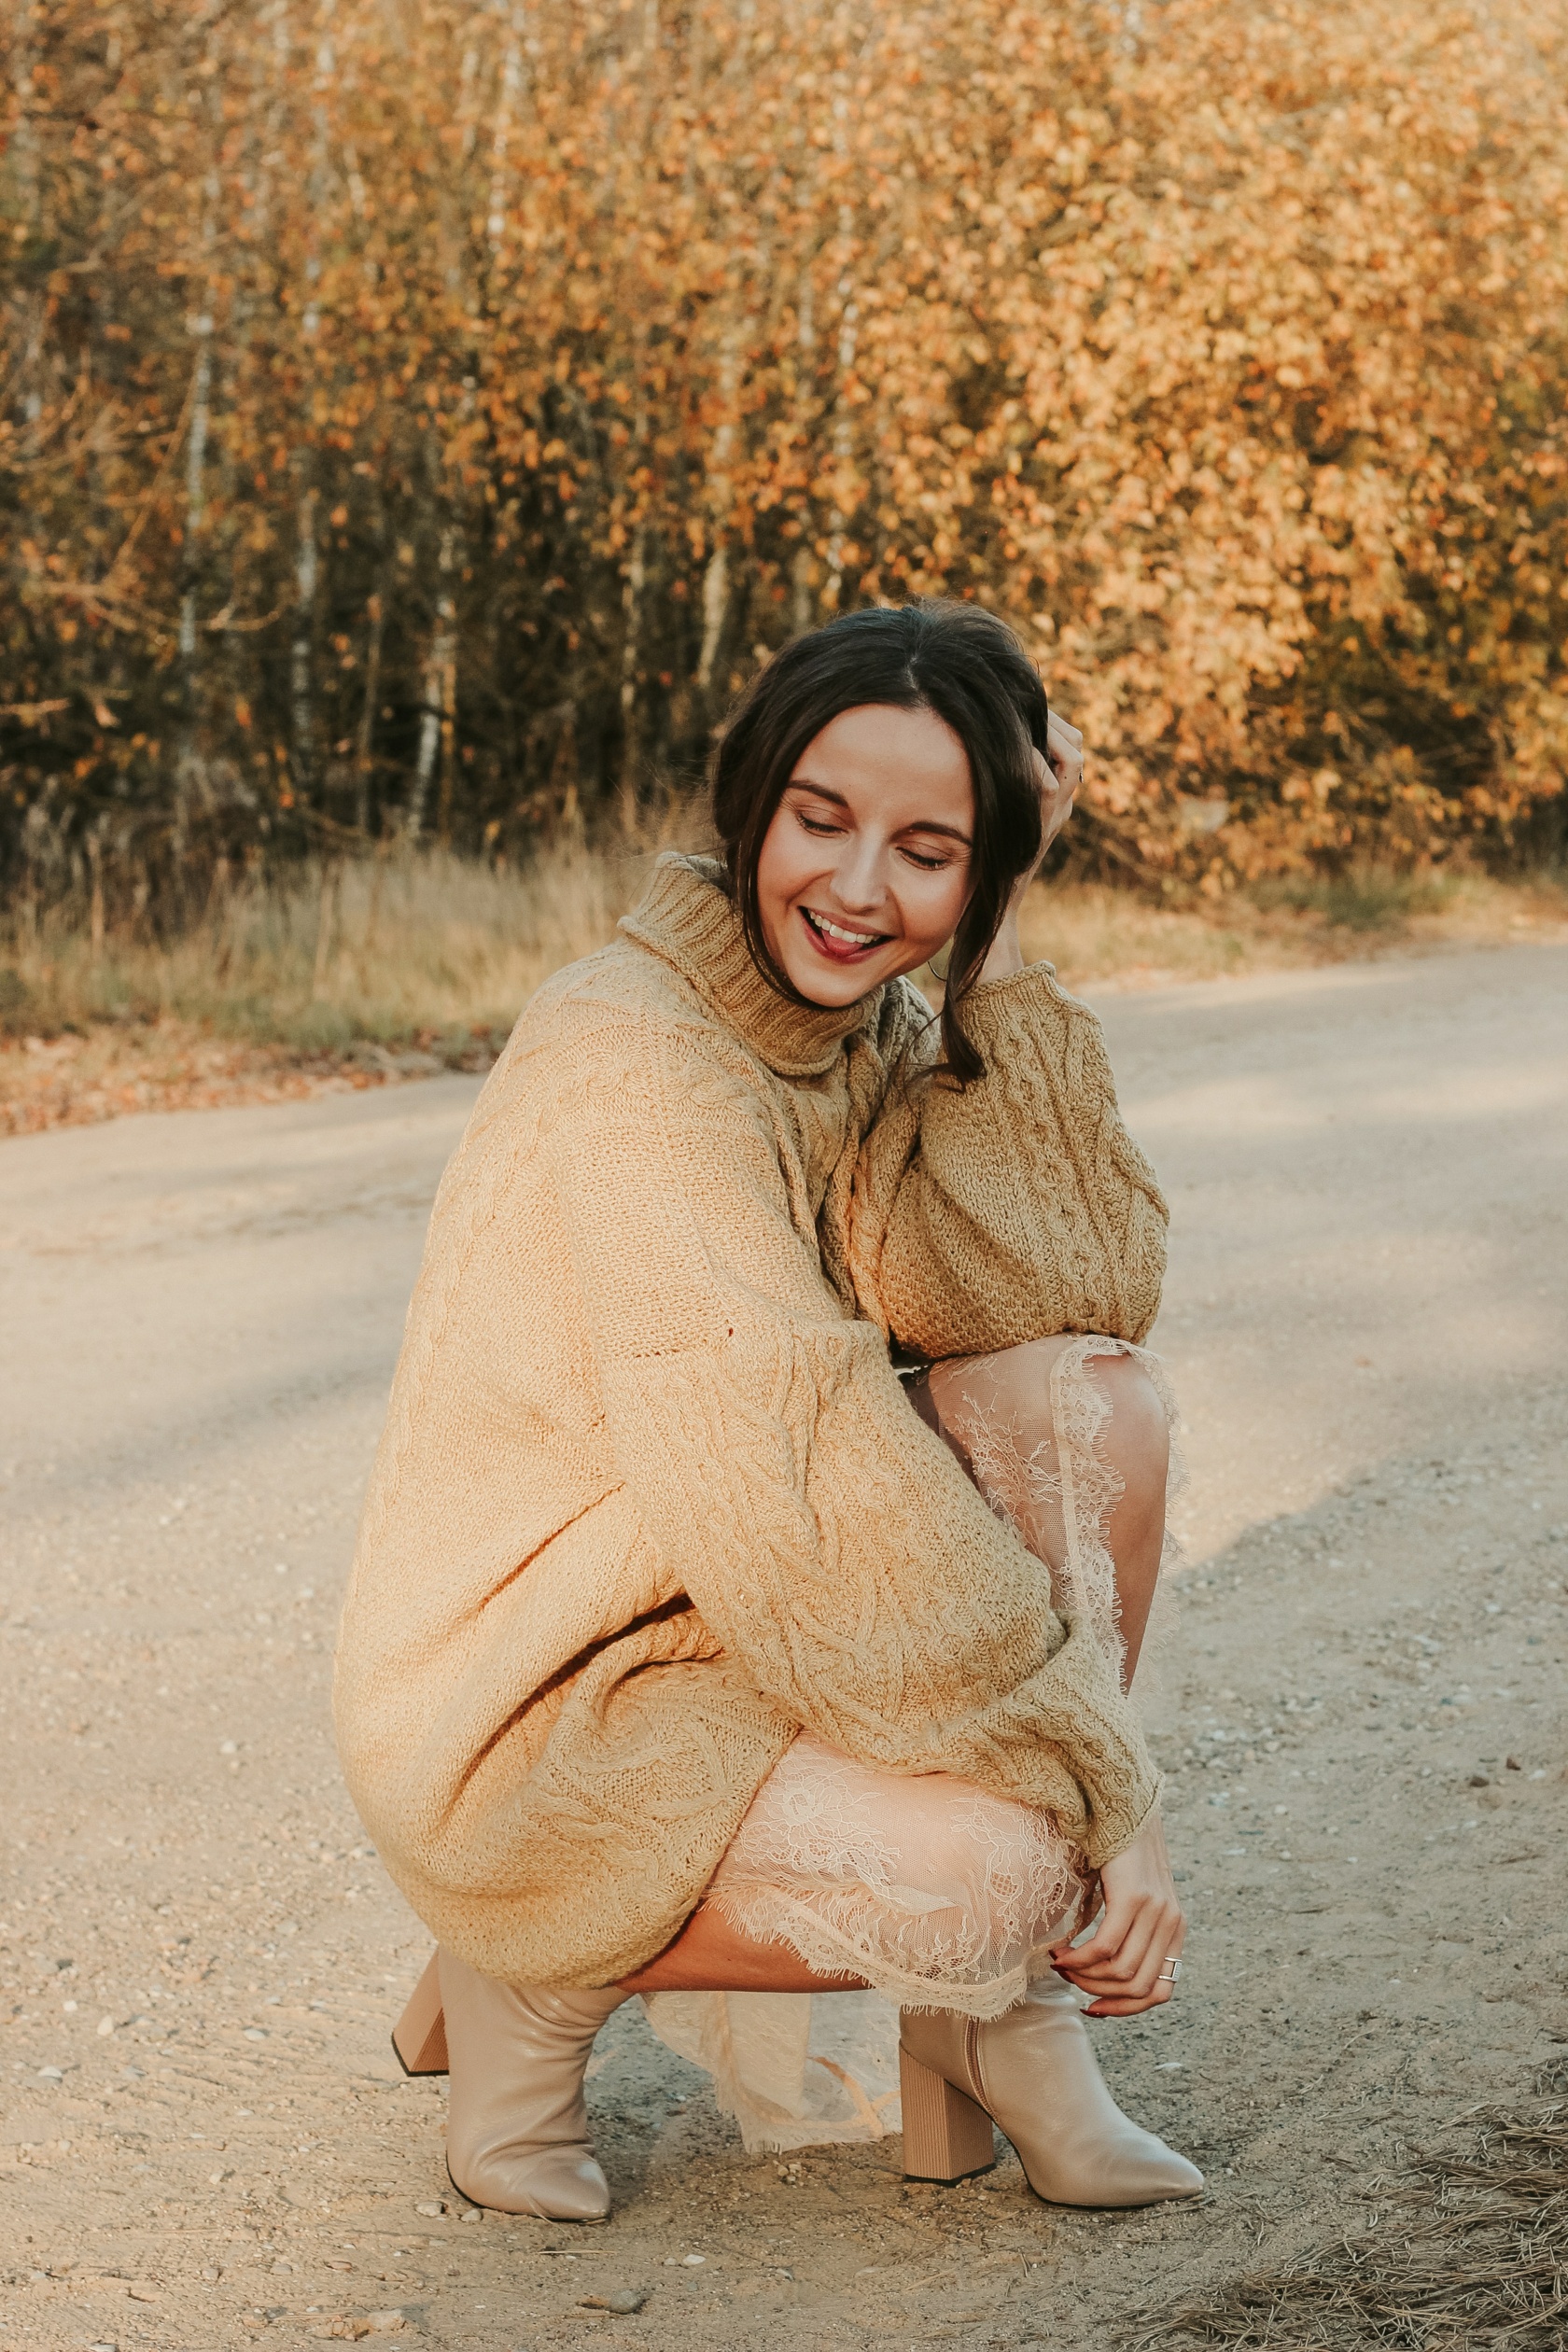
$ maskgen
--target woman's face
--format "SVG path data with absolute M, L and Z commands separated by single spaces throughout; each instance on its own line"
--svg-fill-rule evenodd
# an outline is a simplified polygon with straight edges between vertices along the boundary
M 967 756 L 956 734 L 931 709 L 869 705 L 842 711 L 813 739 L 801 757 L 764 838 L 758 864 L 758 901 L 763 934 L 772 956 L 802 997 L 823 1007 L 848 1006 L 881 983 L 919 967 L 953 935 L 969 895 L 974 799 Z

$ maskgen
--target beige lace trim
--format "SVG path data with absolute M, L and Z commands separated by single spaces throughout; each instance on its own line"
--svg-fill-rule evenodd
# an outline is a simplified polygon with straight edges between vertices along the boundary
M 906 1778 L 864 1766 L 802 1734 L 763 1786 L 711 1882 L 707 1897 L 729 1922 L 757 1940 L 783 1942 L 819 1974 L 855 1974 L 903 2007 L 939 2007 L 984 2019 L 1005 2012 L 1047 1967 L 1050 1945 L 1082 1918 L 1094 1883 L 1078 1850 L 1060 1835 L 1049 1815 L 940 1772 Z M 944 1370 L 961 1376 L 965 1447 L 976 1483 L 991 1506 L 1050 1567 L 1057 1607 L 1081 1618 L 1119 1670 L 1123 1654 L 1108 1525 L 1123 1488 L 1100 1444 L 1113 1405 L 1086 1370 L 1094 1357 L 1127 1353 L 1144 1365 L 1173 1421 L 1174 1407 L 1158 1360 L 1127 1342 L 1088 1336 L 1063 1348 L 1050 1369 L 1050 1430 L 1029 1436 L 1004 1407 L 999 1357 L 984 1356 Z

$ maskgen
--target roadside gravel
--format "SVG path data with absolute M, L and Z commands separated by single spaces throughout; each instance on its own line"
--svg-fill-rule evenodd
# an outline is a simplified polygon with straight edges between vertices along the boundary
M 628 2346 L 1106 2347 L 1122 2318 L 1362 2222 L 1379 2170 L 1469 2103 L 1516 2094 L 1568 2054 L 1562 1854 L 1568 1595 L 1568 949 L 1541 945 L 1105 997 L 1102 1002 L 1129 1120 L 1167 1180 L 1175 1217 L 1170 1292 L 1157 1334 L 1189 1419 L 1188 1566 L 1149 1705 L 1194 1931 L 1181 1996 L 1155 2020 L 1098 2029 L 1105 2066 L 1126 2106 L 1204 2164 L 1211 2191 L 1199 2208 L 1099 2217 L 1042 2207 L 1009 2155 L 984 2182 L 947 2192 L 902 2183 L 897 2146 L 748 2159 L 696 2074 L 653 2042 L 634 2005 L 605 2034 L 591 2091 L 618 2213 L 597 2233 L 478 2218 L 448 2187 L 441 2162 L 442 2086 L 401 2078 L 386 2033 L 429 1943 L 379 1869 L 338 1784 L 327 1712 L 333 1627 L 357 1512 L 433 1187 L 478 1084 L 461 1076 L 272 1106 L 131 1118 L 0 1144 L 0 1483 L 7 1869 L 0 1886 L 0 2346 L 189 2352 L 387 2335 L 496 2352 L 598 2341 Z

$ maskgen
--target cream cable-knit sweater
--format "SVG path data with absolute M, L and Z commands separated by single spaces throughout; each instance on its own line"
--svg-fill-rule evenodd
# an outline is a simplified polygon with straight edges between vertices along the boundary
M 900 981 L 843 1014 L 793 1007 L 762 979 L 708 863 L 667 855 L 614 944 L 558 974 L 526 1007 L 441 1185 L 368 1499 L 342 1628 L 335 1694 L 339 1741 L 351 1792 L 390 1872 L 443 1945 L 514 1982 L 609 1984 L 658 1953 L 693 1908 L 758 1787 L 802 1727 L 861 1761 L 904 1772 L 943 1769 L 1048 1810 L 1097 1864 L 1127 1846 L 1155 1802 L 1158 1785 L 1136 1722 L 1089 1631 L 1053 1614 L 1046 1575 L 911 1407 L 889 1363 L 889 1338 L 929 1357 L 985 1351 L 1069 1329 L 1141 1338 L 1155 1315 L 1163 1264 L 1164 1202 L 1119 1118 L 1099 1025 L 1042 964 L 975 989 L 968 1016 L 989 1074 L 965 1092 L 909 1078 L 936 1050 L 924 1001 Z

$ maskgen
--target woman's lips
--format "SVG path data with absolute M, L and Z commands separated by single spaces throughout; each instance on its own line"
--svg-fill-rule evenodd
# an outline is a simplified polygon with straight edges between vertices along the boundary
M 870 955 L 887 944 L 888 934 L 861 932 L 842 924 L 828 928 L 830 919 L 802 906 L 801 913 L 807 935 L 816 950 L 830 959 L 839 963 L 850 963 Z

